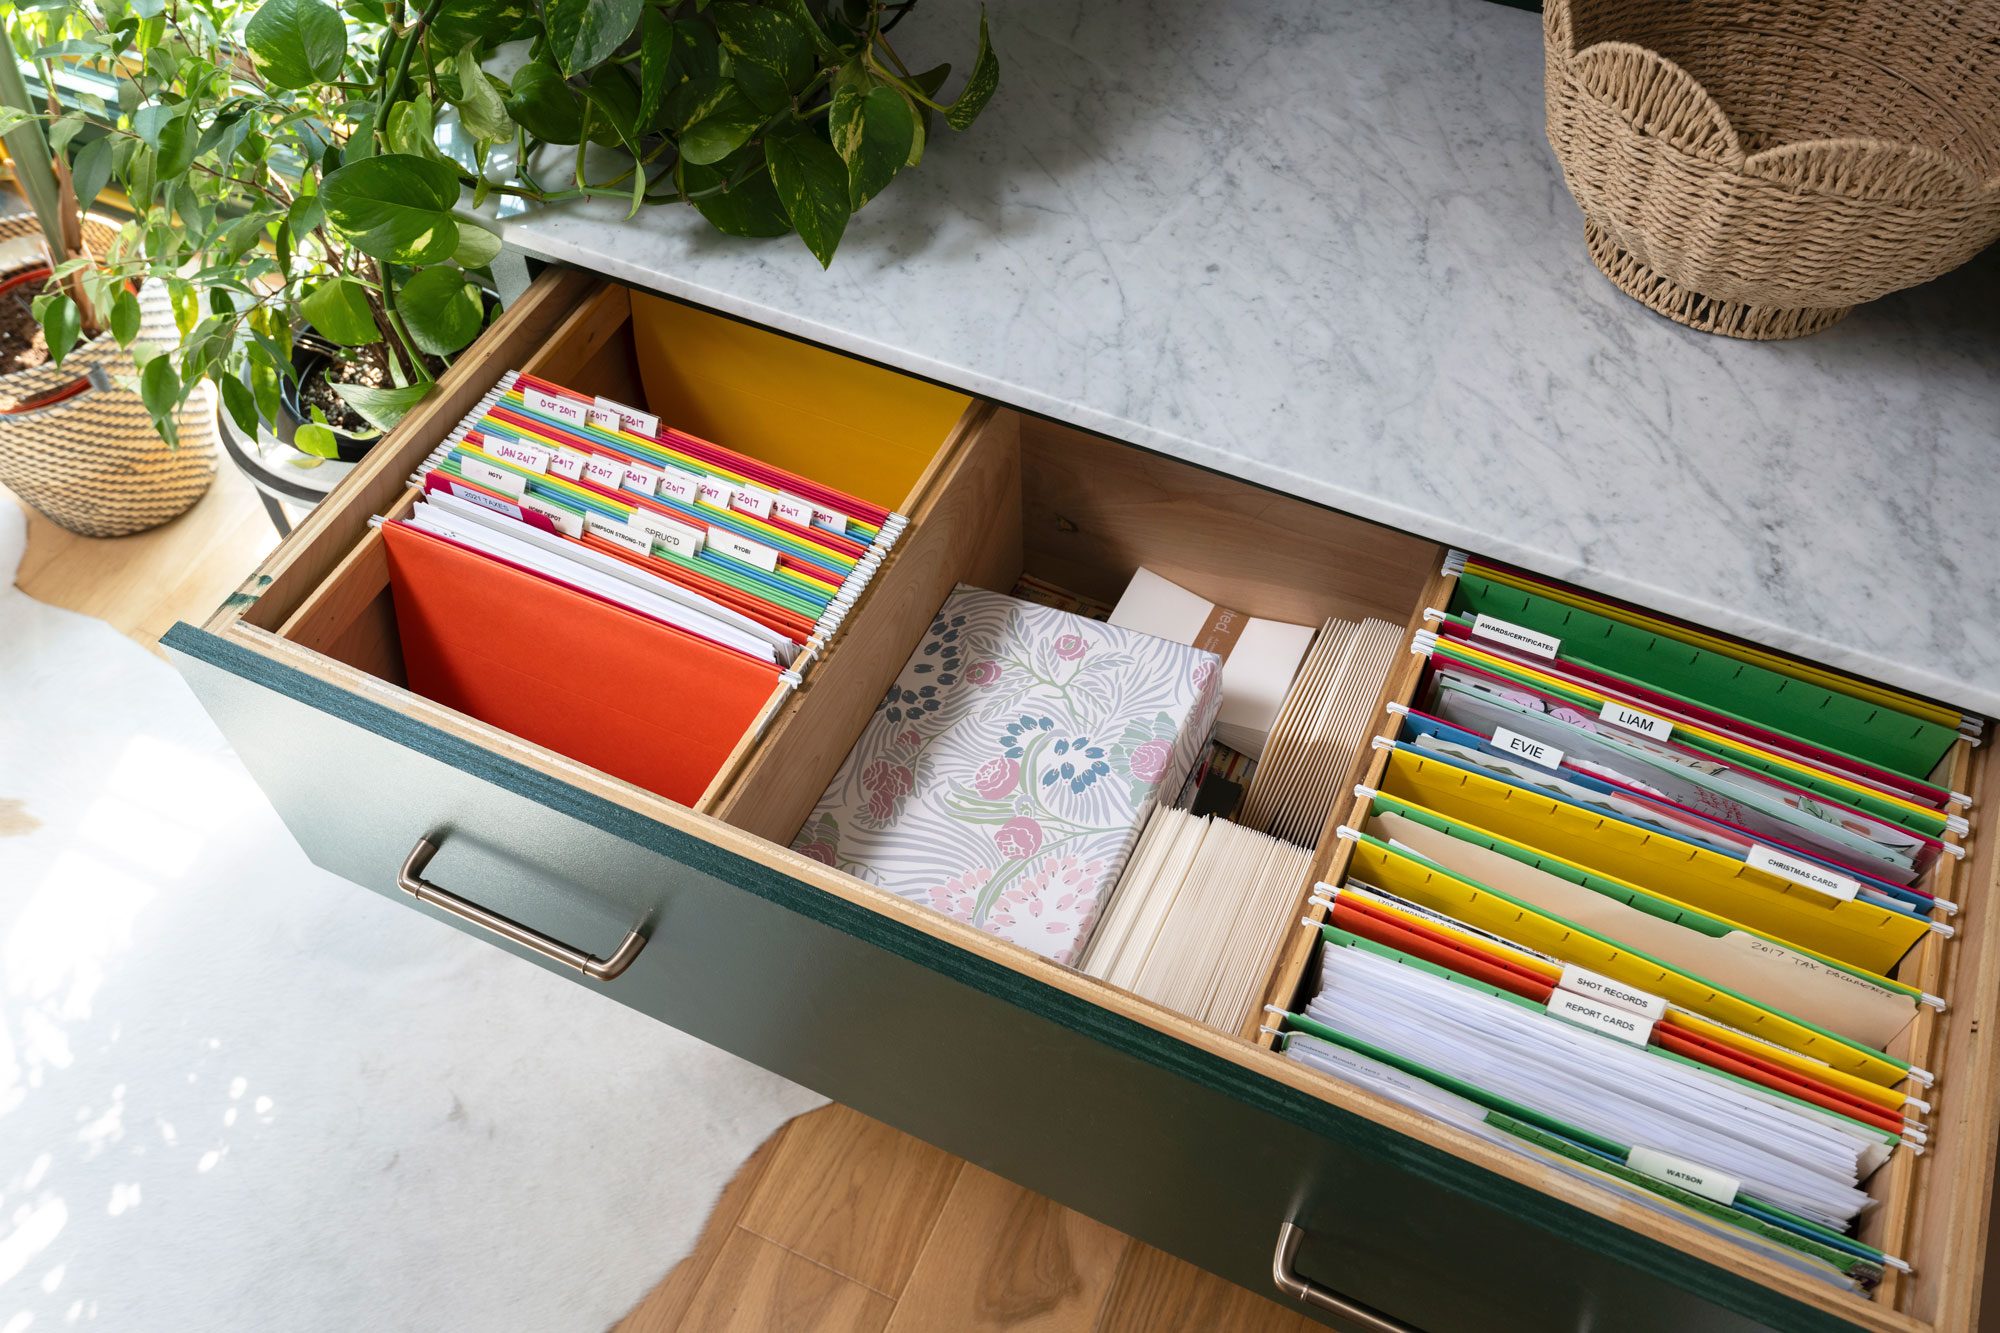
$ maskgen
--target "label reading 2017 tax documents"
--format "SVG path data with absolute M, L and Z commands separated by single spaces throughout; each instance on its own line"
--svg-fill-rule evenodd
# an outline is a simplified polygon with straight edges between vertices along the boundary
M 1550 770 L 1558 769 L 1562 763 L 1563 751 L 1496 725 L 1491 739 L 1494 747 Z
M 1850 901 L 1856 898 L 1860 890 L 1859 881 L 1798 857 L 1783 854 L 1761 845 L 1753 845 L 1745 857 L 1746 864 L 1840 901 Z
M 1666 1003 L 1663 998 L 1572 964 L 1565 964 L 1558 984 L 1561 989 L 1582 997 L 1632 1012 L 1650 1020 L 1658 1020 L 1666 1015 Z
M 1546 1013 L 1637 1046 L 1647 1046 L 1654 1021 L 1627 1010 L 1583 998 L 1567 990 L 1559 989 L 1551 994 L 1546 1006 Z
M 741 560 L 767 572 L 775 572 L 779 559 L 779 551 L 749 540 L 737 534 L 720 529 L 711 529 L 709 536 L 710 549 Z
M 1677 1186 L 1688 1192 L 1724 1205 L 1734 1204 L 1740 1185 L 1736 1179 L 1721 1172 L 1651 1148 L 1635 1145 L 1629 1151 L 1626 1165 L 1634 1170 L 1653 1179 Z
M 581 426 L 588 423 L 587 406 L 580 402 L 532 388 L 523 387 L 523 404 L 532 410 Z
M 1666 741 L 1672 734 L 1672 724 L 1666 720 L 1613 701 L 1607 701 L 1600 711 L 1600 720 L 1625 729 L 1635 731 L 1659 741 Z
M 1472 629 L 1475 636 L 1487 638 L 1541 658 L 1553 660 L 1558 656 L 1561 640 L 1517 624 L 1483 614 L 1475 615 Z

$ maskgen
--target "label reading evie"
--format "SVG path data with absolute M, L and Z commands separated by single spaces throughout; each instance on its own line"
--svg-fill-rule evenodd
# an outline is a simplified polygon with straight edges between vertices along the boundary
M 1654 1021 L 1629 1011 L 1585 999 L 1567 990 L 1558 989 L 1551 994 L 1546 1006 L 1546 1013 L 1637 1046 L 1645 1046 L 1648 1042 Z
M 1495 748 L 1551 770 L 1558 769 L 1562 763 L 1563 751 L 1552 746 L 1536 741 L 1505 728 L 1495 726 L 1491 740 Z
M 1740 1186 L 1736 1179 L 1712 1168 L 1699 1165 L 1657 1150 L 1635 1145 L 1629 1151 L 1626 1165 L 1641 1174 L 1679 1187 L 1693 1194 L 1725 1205 L 1734 1203 Z
M 1639 990 L 1623 983 L 1572 964 L 1565 964 L 1558 984 L 1562 990 L 1657 1021 L 1666 1015 L 1666 1002 L 1662 997 Z
M 1553 660 L 1558 656 L 1561 639 L 1495 617 L 1479 614 L 1474 617 L 1472 629 L 1474 635 L 1494 640 L 1541 658 Z
M 1671 736 L 1673 728 L 1669 721 L 1609 700 L 1600 709 L 1600 720 L 1625 729 L 1638 732 L 1656 740 L 1665 741 Z
M 1860 891 L 1859 881 L 1808 861 L 1785 855 L 1762 845 L 1753 845 L 1745 857 L 1746 864 L 1840 901 L 1853 901 Z

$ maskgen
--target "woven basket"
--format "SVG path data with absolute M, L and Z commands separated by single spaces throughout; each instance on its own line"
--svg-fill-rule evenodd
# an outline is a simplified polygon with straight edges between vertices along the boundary
M 2000 3 L 1995 0 L 1545 0 L 1547 130 L 1572 193 L 1582 208 L 1591 259 L 1619 288 L 1661 314 L 1701 330 L 1757 339 L 1791 338 L 1824 329 L 1857 305 L 1958 267 L 2000 235 Z
M 139 368 L 108 333 L 74 348 L 59 367 L 46 365 L 0 377 L 0 482 L 61 527 L 91 537 L 120 537 L 158 526 L 186 511 L 207 491 L 218 466 L 211 393 L 206 384 L 190 398 L 179 419 L 179 447 L 171 449 L 159 438 L 135 388 Z M 149 282 L 139 291 L 142 319 L 137 340 L 168 348 L 178 346 L 179 336 L 163 284 Z M 94 217 L 86 221 L 86 239 L 94 253 L 102 253 L 119 229 Z M 0 218 L 0 239 L 41 232 L 32 214 Z M 82 388 L 41 407 L 22 408 L 82 384 Z

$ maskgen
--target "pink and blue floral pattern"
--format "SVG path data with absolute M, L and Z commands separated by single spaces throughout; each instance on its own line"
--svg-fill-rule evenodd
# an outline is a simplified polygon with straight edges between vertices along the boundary
M 792 845 L 809 856 L 1068 964 L 1078 956 L 1155 800 L 1177 789 L 1208 740 L 1219 703 L 1219 658 L 1208 652 L 962 585 L 947 600 Z

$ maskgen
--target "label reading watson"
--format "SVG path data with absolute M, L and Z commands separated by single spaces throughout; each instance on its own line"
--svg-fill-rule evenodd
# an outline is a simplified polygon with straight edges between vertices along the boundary
M 1851 901 L 1857 897 L 1861 887 L 1857 880 L 1805 860 L 1783 854 L 1761 845 L 1753 845 L 1745 857 L 1746 864 L 1840 901 Z
M 1494 617 L 1480 614 L 1475 616 L 1472 629 L 1475 636 L 1488 638 L 1545 659 L 1555 660 L 1560 648 L 1561 639 Z
M 527 468 L 538 474 L 546 474 L 551 453 L 546 448 L 488 436 L 482 439 L 482 446 L 485 452 Z
M 1651 1148 L 1635 1146 L 1629 1150 L 1626 1164 L 1635 1171 L 1654 1179 L 1677 1186 L 1695 1195 L 1726 1205 L 1734 1204 L 1739 1188 L 1739 1181 L 1712 1168 L 1702 1166 Z
M 780 554 L 775 550 L 732 533 L 713 529 L 710 534 L 710 549 L 749 563 L 767 572 L 776 571 Z
M 1662 997 L 1639 990 L 1623 983 L 1572 964 L 1565 964 L 1558 984 L 1562 990 L 1656 1021 L 1666 1015 L 1666 1002 Z
M 1672 724 L 1668 721 L 1612 701 L 1606 701 L 1599 713 L 1600 720 L 1625 729 L 1635 731 L 1659 741 L 1666 741 L 1672 734 Z
M 1501 727 L 1495 726 L 1492 737 L 1492 744 L 1496 748 L 1551 770 L 1559 769 L 1563 758 L 1563 751 Z
M 655 543 L 686 559 L 694 559 L 702 549 L 704 534 L 694 527 L 676 522 L 659 514 L 641 509 L 636 511 L 629 520 L 630 526 L 645 531 L 653 537 Z
M 459 472 L 465 479 L 516 499 L 522 495 L 526 485 L 526 479 L 518 474 L 506 471 L 491 464 L 468 456 L 461 456 L 459 460 Z
M 583 521 L 584 529 L 591 534 L 613 541 L 643 555 L 652 555 L 652 543 L 650 534 L 630 527 L 625 524 L 597 514 L 585 514 Z
M 571 537 L 581 536 L 583 529 L 582 519 L 579 514 L 566 508 L 531 495 L 522 495 L 520 502 L 520 508 L 543 515 L 553 523 L 559 533 Z
M 1545 1008 L 1549 1014 L 1638 1046 L 1646 1046 L 1653 1026 L 1652 1020 L 1628 1011 L 1585 999 L 1566 990 L 1557 989 L 1551 995 Z
M 587 424 L 587 409 L 586 404 L 531 388 L 523 388 L 523 404 L 532 410 L 578 425 Z

